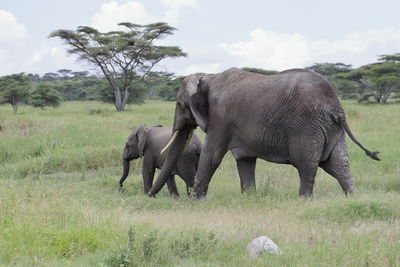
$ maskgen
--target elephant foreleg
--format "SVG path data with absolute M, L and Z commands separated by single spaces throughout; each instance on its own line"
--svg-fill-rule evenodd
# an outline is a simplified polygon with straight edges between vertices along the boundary
M 178 189 L 177 188 L 174 175 L 172 175 L 168 177 L 167 183 L 168 189 L 171 195 L 174 196 L 179 197 Z
M 208 134 L 206 138 L 204 146 L 200 155 L 199 165 L 196 174 L 194 189 L 194 196 L 197 198 L 202 198 L 206 196 L 208 190 L 208 186 L 212 177 L 227 151 L 224 138 L 223 140 L 221 135 L 217 141 Z
M 155 172 L 155 167 L 153 166 L 146 166 L 145 162 L 143 162 L 142 172 L 144 189 L 144 194 L 148 194 L 152 186 Z
M 256 188 L 255 176 L 256 158 L 243 158 L 245 159 L 240 159 L 236 161 L 237 165 L 237 167 L 240 179 L 241 189 L 242 194 L 246 191 L 251 190 L 255 190 Z

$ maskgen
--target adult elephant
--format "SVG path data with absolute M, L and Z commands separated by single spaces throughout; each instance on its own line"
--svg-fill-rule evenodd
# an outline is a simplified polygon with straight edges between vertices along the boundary
M 255 167 L 257 158 L 277 163 L 291 164 L 297 168 L 300 178 L 299 195 L 304 196 L 312 195 L 317 168 L 320 167 L 337 179 L 346 194 L 354 191 L 355 187 L 350 172 L 345 137 L 345 133 L 374 160 L 379 160 L 377 153 L 367 150 L 352 134 L 346 121 L 345 114 L 333 87 L 324 77 L 311 71 L 300 69 L 287 70 L 275 75 L 265 75 L 248 72 L 236 68 L 232 68 L 218 74 L 201 76 L 193 75 L 186 77 L 178 93 L 173 128 L 174 134 L 169 146 L 167 157 L 157 181 L 149 192 L 149 196 L 154 196 L 166 181 L 171 169 L 184 147 L 193 130 L 198 126 L 207 134 L 201 154 L 194 187 L 194 196 L 200 198 L 206 195 L 211 178 L 227 151 L 231 151 L 237 163 L 242 192 L 249 188 L 255 188 Z

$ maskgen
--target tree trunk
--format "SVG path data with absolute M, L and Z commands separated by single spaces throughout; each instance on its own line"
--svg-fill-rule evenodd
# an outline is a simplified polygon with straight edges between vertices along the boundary
M 125 88 L 124 97 L 122 103 L 123 109 L 124 109 L 126 104 L 127 104 L 129 97 L 129 87 L 127 87 Z
M 388 100 L 389 99 L 391 94 L 394 89 L 395 88 L 389 88 L 388 90 L 384 92 L 383 101 L 382 99 L 382 104 L 386 104 Z
M 14 113 L 16 113 L 18 108 L 18 102 L 14 99 L 16 98 L 12 97 L 12 103 L 11 104 L 14 111 Z
M 124 107 L 122 103 L 121 93 L 119 87 L 116 87 L 114 91 L 115 99 L 115 106 L 117 111 L 120 112 L 118 111 L 123 111 L 124 109 Z

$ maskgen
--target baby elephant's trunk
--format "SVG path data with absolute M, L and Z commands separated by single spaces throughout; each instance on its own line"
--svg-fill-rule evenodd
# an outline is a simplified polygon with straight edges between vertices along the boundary
M 119 182 L 120 189 L 121 188 L 123 187 L 123 183 L 124 181 L 127 177 L 129 173 L 130 167 L 130 161 L 124 158 L 123 161 L 123 173 Z

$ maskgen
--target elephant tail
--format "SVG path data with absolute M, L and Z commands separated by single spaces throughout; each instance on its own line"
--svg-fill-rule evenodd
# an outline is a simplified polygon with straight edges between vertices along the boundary
M 378 156 L 378 154 L 381 152 L 374 151 L 376 152 L 371 152 L 358 141 L 353 134 L 350 129 L 345 118 L 346 117 L 343 117 L 339 119 L 339 123 L 341 124 L 345 131 L 352 141 L 358 145 L 361 149 L 365 151 L 366 155 L 375 160 L 379 161 L 381 160 Z

